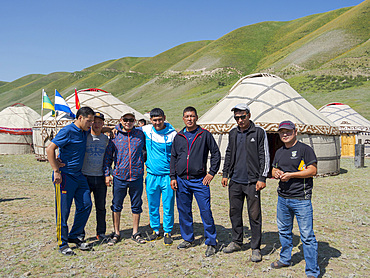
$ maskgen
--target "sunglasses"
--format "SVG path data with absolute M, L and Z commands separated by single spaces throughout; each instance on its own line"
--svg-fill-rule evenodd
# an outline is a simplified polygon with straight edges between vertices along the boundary
M 244 115 L 240 116 L 234 116 L 234 118 L 237 122 L 240 118 L 242 120 L 246 119 L 247 115 Z
M 130 118 L 122 118 L 123 122 L 128 122 L 133 123 L 135 120 L 136 119 Z

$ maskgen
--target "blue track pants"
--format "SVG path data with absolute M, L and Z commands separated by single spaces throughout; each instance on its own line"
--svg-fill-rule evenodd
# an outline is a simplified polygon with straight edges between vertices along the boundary
M 68 238 L 75 239 L 82 234 L 90 214 L 92 206 L 90 191 L 86 178 L 82 173 L 73 175 L 67 174 L 62 172 L 62 184 L 55 184 L 56 217 L 57 235 L 58 246 L 61 248 L 68 245 Z M 74 199 L 76 210 L 73 225 L 71 230 L 68 234 L 68 224 L 67 224 L 71 206 Z
M 179 214 L 179 219 L 181 235 L 184 240 L 190 242 L 194 242 L 193 222 L 192 211 L 192 207 L 193 193 L 195 197 L 199 207 L 200 213 L 204 228 L 205 244 L 214 246 L 217 245 L 216 236 L 216 230 L 212 214 L 210 200 L 210 191 L 209 186 L 203 185 L 203 178 L 199 179 L 187 180 L 182 179 L 178 177 L 177 179 L 178 187 L 176 194 L 177 206 Z
M 146 190 L 148 201 L 150 221 L 150 226 L 154 231 L 158 232 L 160 227 L 160 214 L 159 212 L 161 196 L 162 194 L 163 214 L 163 229 L 165 233 L 171 233 L 174 223 L 174 192 L 170 185 L 170 179 L 169 175 L 153 175 L 147 172 L 146 181 Z

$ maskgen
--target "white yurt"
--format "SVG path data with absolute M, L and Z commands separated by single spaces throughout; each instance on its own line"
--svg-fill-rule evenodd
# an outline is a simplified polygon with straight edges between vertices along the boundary
M 339 128 L 341 135 L 341 156 L 355 156 L 355 144 L 365 144 L 365 155 L 370 157 L 370 121 L 362 116 L 348 105 L 340 103 L 330 103 L 318 109 L 320 112 L 336 124 Z
M 20 103 L 16 103 L 11 106 L 6 108 L 0 112 L 0 154 L 24 154 L 33 153 L 32 132 L 32 127 L 40 115 L 32 109 Z
M 222 171 L 224 157 L 228 142 L 228 132 L 237 125 L 233 117 L 232 107 L 239 103 L 247 103 L 251 110 L 251 120 L 258 125 L 263 127 L 267 133 L 268 137 L 270 153 L 270 163 L 272 163 L 276 150 L 282 146 L 280 139 L 277 132 L 278 126 L 281 121 L 289 120 L 296 124 L 299 134 L 297 139 L 311 146 L 314 150 L 318 158 L 318 175 L 334 175 L 339 173 L 340 169 L 340 152 L 339 131 L 337 126 L 323 115 L 291 87 L 288 82 L 274 75 L 261 73 L 257 73 L 243 77 L 230 89 L 229 93 L 199 119 L 198 124 L 209 131 L 213 134 L 220 149 L 222 157 L 220 171 Z
M 109 125 L 112 126 L 118 124 L 122 112 L 129 109 L 134 111 L 136 119 L 144 118 L 144 119 L 149 120 L 149 118 L 127 105 L 111 94 L 103 90 L 95 88 L 78 90 L 77 93 L 81 107 L 87 106 L 92 108 L 96 112 L 100 112 L 104 114 L 105 118 L 105 125 Z M 41 118 L 38 119 L 33 127 L 33 136 L 36 159 L 41 161 L 47 159 L 46 152 L 46 148 L 61 128 L 73 122 L 74 119 L 69 116 L 69 114 L 63 112 L 57 111 L 57 116 L 53 117 L 51 112 Z M 65 99 L 74 114 L 77 112 L 75 101 L 75 95 L 74 93 Z

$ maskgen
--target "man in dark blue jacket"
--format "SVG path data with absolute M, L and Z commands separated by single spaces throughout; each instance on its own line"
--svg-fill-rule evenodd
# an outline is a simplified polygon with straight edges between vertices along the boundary
M 244 199 L 247 199 L 248 212 L 252 235 L 251 240 L 252 255 L 251 259 L 254 263 L 262 260 L 260 251 L 262 219 L 261 212 L 260 190 L 266 187 L 266 180 L 269 170 L 269 152 L 267 136 L 264 129 L 254 124 L 250 119 L 251 115 L 249 107 L 244 102 L 231 109 L 234 113 L 234 118 L 238 126 L 230 131 L 229 136 L 229 141 L 225 156 L 222 184 L 224 187 L 228 186 L 228 179 L 230 179 L 229 188 L 230 219 L 232 224 L 232 242 L 222 251 L 229 253 L 240 250 L 243 243 L 243 219 L 242 215 L 243 209 Z
M 221 156 L 217 145 L 211 133 L 196 124 L 198 118 L 196 109 L 193 107 L 186 107 L 183 112 L 183 120 L 186 127 L 179 132 L 175 137 L 172 145 L 170 166 L 171 188 L 176 191 L 177 206 L 179 214 L 179 219 L 181 235 L 184 241 L 178 245 L 177 249 L 185 249 L 193 246 L 194 239 L 192 209 L 192 205 L 193 193 L 197 201 L 204 227 L 205 243 L 207 245 L 206 256 L 213 256 L 216 252 L 216 230 L 212 214 L 210 203 L 210 193 L 209 184 L 219 169 Z M 207 174 L 207 160 L 209 152 L 211 153 L 210 168 Z

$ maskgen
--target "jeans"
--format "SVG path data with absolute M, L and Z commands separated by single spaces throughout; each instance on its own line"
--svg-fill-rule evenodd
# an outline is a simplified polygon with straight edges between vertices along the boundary
M 284 264 L 291 264 L 291 254 L 293 246 L 292 237 L 292 232 L 294 216 L 296 216 L 300 232 L 300 235 L 303 247 L 304 256 L 306 263 L 305 271 L 307 276 L 311 275 L 317 278 L 320 273 L 317 259 L 318 257 L 318 244 L 315 237 L 313 229 L 313 212 L 311 200 L 287 199 L 279 196 L 277 206 L 277 223 L 280 241 L 282 246 L 280 254 L 280 261 Z
M 127 181 L 123 180 L 113 177 L 113 197 L 112 204 L 111 208 L 112 212 L 121 212 L 123 208 L 124 197 L 125 198 L 127 194 L 128 189 L 131 203 L 131 210 L 133 214 L 138 214 L 142 213 L 142 204 L 143 182 L 143 178 L 142 176 L 136 180 L 132 181 Z
M 230 179 L 229 188 L 229 201 L 230 207 L 229 214 L 232 225 L 232 241 L 239 245 L 243 245 L 243 210 L 244 200 L 247 199 L 247 204 L 250 227 L 251 227 L 251 249 L 260 249 L 262 232 L 262 219 L 261 208 L 260 191 L 256 191 L 256 183 L 245 184 L 237 183 Z
M 97 222 L 96 231 L 97 235 L 105 234 L 106 232 L 106 203 L 107 187 L 105 183 L 105 177 L 103 176 L 86 176 L 89 186 L 90 190 L 93 194 L 94 196 L 96 212 L 96 218 Z

